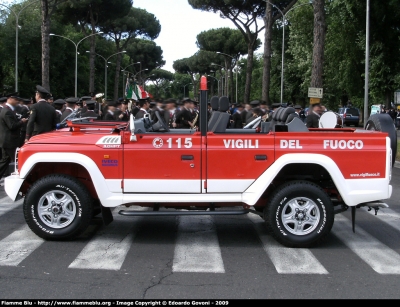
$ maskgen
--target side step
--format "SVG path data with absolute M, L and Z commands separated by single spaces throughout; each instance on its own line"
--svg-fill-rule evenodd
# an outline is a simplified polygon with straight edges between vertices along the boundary
M 118 213 L 125 216 L 170 216 L 193 215 L 241 215 L 249 213 L 253 213 L 262 216 L 262 214 L 254 210 L 245 209 L 241 210 L 224 210 L 218 211 L 212 210 L 208 211 L 204 210 L 197 210 L 177 211 L 179 210 L 173 211 L 134 211 L 120 210 Z

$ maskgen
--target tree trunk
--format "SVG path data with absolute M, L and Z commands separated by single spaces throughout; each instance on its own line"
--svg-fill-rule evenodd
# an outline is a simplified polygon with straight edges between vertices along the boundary
M 314 35 L 313 58 L 312 70 L 311 83 L 311 87 L 323 88 L 323 75 L 324 53 L 324 47 L 326 32 L 325 9 L 324 11 L 325 4 L 325 0 L 314 0 L 313 4 L 314 10 Z
M 49 73 L 50 67 L 49 63 L 50 61 L 50 47 L 49 43 L 50 25 L 49 5 L 47 0 L 42 0 L 41 3 L 42 20 L 41 29 L 42 51 L 42 86 L 46 89 L 50 91 Z
M 271 53 L 272 43 L 271 45 L 272 37 L 272 27 L 273 23 L 272 16 L 272 9 L 270 3 L 266 1 L 266 14 L 264 18 L 265 28 L 264 43 L 263 66 L 262 94 L 261 99 L 270 105 L 270 100 L 269 96 L 270 86 L 271 76 L 270 78 L 271 66 Z
M 95 55 L 96 39 L 96 35 L 92 35 L 90 38 L 90 57 L 89 61 L 90 65 L 89 88 L 89 93 L 94 92 L 95 90 L 94 82 L 95 80 L 95 61 L 96 53 Z M 90 7 L 90 16 L 91 24 L 92 34 L 96 33 L 94 15 L 93 17 L 93 12 L 91 6 Z
M 246 76 L 246 80 L 244 98 L 244 104 L 250 103 L 251 84 L 252 78 L 252 73 L 254 54 L 254 43 L 255 39 L 252 39 L 252 41 L 248 43 L 248 54 L 247 59 Z
M 117 59 L 116 60 L 116 66 L 114 84 L 114 94 L 113 99 L 116 101 L 118 98 L 119 80 L 120 74 L 121 54 L 121 53 L 116 55 Z M 118 46 L 117 48 L 117 52 L 121 52 L 122 51 Z

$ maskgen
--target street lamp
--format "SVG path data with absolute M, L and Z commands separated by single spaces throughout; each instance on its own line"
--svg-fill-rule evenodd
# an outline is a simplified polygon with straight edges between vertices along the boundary
M 19 27 L 18 22 L 20 14 L 24 9 L 33 4 L 37 2 L 39 2 L 39 0 L 34 0 L 25 6 L 17 13 L 10 7 L 6 5 L 2 4 L 0 4 L 0 6 L 6 7 L 8 9 L 15 15 L 16 19 L 16 43 L 15 62 L 15 92 L 18 92 L 18 31 Z
M 186 94 L 185 89 L 188 84 L 189 85 L 194 85 L 191 83 L 184 85 L 184 99 L 186 97 L 185 92 Z
M 369 44 L 370 34 L 369 30 L 370 26 L 369 27 L 370 11 L 370 0 L 367 0 L 366 17 L 366 43 L 365 64 L 365 76 L 364 97 L 364 127 L 366 123 L 368 118 L 368 101 L 369 81 Z
M 281 96 L 280 101 L 282 105 L 283 101 L 283 93 L 284 75 L 284 52 L 285 32 L 285 26 L 287 19 L 286 20 L 286 15 L 293 9 L 303 5 L 308 5 L 309 3 L 300 4 L 289 9 L 285 14 L 274 4 L 266 0 L 263 0 L 263 1 L 268 3 L 278 10 L 279 12 L 282 16 L 283 21 L 282 26 L 283 33 L 282 40 L 282 52 L 281 71 Z
M 236 67 L 236 104 L 238 101 L 238 68 Z M 231 58 L 235 61 L 235 63 L 234 67 L 236 66 L 237 66 L 237 62 L 238 60 L 232 56 L 225 53 L 219 52 L 215 52 L 218 54 L 219 54 L 230 57 Z
M 221 80 L 222 96 L 224 95 L 224 84 L 223 80 L 225 79 L 225 85 L 227 84 L 227 80 L 225 76 L 225 78 L 222 76 L 221 75 Z M 211 65 L 218 66 L 224 69 L 227 69 L 223 66 L 215 63 L 211 63 Z
M 218 89 L 218 94 L 219 96 L 220 86 L 219 88 L 220 80 L 213 76 L 209 75 L 207 75 L 207 76 L 212 78 L 216 80 L 217 81 Z
M 105 84 L 104 89 L 105 91 L 104 96 L 106 100 L 107 98 L 107 70 L 108 66 L 107 64 L 112 62 L 108 62 L 108 61 L 112 56 L 123 53 L 126 53 L 126 51 L 122 51 L 113 54 L 106 58 L 103 56 L 99 54 L 95 53 L 95 55 L 100 56 L 105 62 L 105 76 L 104 80 Z M 85 51 L 88 53 L 90 53 L 90 51 Z
M 57 36 L 68 40 L 74 44 L 76 50 L 75 57 L 75 97 L 77 97 L 77 66 L 78 56 L 77 58 L 78 52 L 78 47 L 81 42 L 87 38 L 92 36 L 95 35 L 104 33 L 102 32 L 96 32 L 98 33 L 93 33 L 83 38 L 79 41 L 76 43 L 72 40 L 64 36 L 58 35 L 51 33 L 50 32 L 50 36 Z

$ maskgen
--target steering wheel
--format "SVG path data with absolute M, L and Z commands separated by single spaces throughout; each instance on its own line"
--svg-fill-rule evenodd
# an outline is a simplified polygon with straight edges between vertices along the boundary
M 164 120 L 160 115 L 160 113 L 157 109 L 157 111 L 155 111 L 155 114 L 163 129 L 167 132 L 171 131 L 170 130 L 168 126 Z

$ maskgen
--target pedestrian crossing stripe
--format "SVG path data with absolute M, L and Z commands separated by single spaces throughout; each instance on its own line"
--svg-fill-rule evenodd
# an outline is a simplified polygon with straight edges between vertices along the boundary
M 172 267 L 173 273 L 226 273 L 214 220 L 212 216 L 178 216 L 177 221 L 177 232 Z M 120 270 L 136 237 L 138 231 L 137 226 L 143 217 L 135 217 L 129 220 L 117 214 L 118 208 L 114 212 L 115 222 L 101 229 L 91 238 L 73 261 L 68 265 L 68 269 Z M 395 251 L 378 240 L 360 227 L 358 227 L 356 233 L 352 233 L 350 220 L 342 214 L 336 214 L 332 233 L 344 244 L 378 274 L 385 274 L 400 275 L 400 255 Z M 303 248 L 287 248 L 276 242 L 266 231 L 263 220 L 259 217 L 254 215 L 247 215 L 257 233 L 264 251 L 273 264 L 278 274 L 316 274 L 323 275 L 330 274 L 314 255 L 312 250 Z M 34 234 L 26 224 L 0 240 L 0 266 L 18 266 L 36 250 L 40 248 L 45 241 Z M 400 219 L 400 214 L 386 208 L 380 219 L 400 232 L 400 227 L 397 223 Z M 6 212 L 5 207 L 10 206 L 1 204 L 0 212 Z

